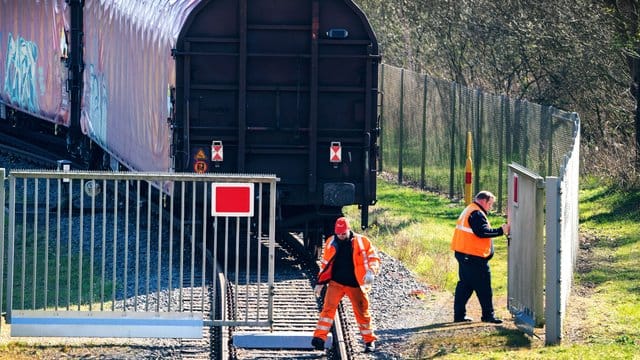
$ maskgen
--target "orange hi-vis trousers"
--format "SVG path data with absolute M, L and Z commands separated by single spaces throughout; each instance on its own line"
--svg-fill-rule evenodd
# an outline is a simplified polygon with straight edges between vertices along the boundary
M 333 324 L 335 314 L 340 302 L 344 295 L 347 295 L 351 301 L 356 320 L 359 326 L 360 332 L 365 343 L 368 343 L 377 340 L 371 321 L 371 317 L 369 311 L 369 299 L 367 294 L 359 287 L 350 287 L 342 285 L 334 281 L 330 281 L 326 290 L 323 308 L 320 314 L 313 336 L 326 341 L 327 335 Z

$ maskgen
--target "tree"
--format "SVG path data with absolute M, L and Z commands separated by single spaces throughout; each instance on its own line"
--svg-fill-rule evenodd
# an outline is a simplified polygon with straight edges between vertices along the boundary
M 368 15 L 379 38 L 385 63 L 399 66 L 487 91 L 579 113 L 582 121 L 583 152 L 589 160 L 582 165 L 585 171 L 638 182 L 638 171 L 629 173 L 628 168 L 640 169 L 640 42 L 638 24 L 638 0 L 593 0 L 589 1 L 557 0 L 459 0 L 403 1 L 359 0 L 360 4 Z M 634 144 L 636 151 L 629 155 L 628 147 Z
M 617 32 L 618 44 L 619 50 L 625 55 L 631 76 L 630 91 L 635 100 L 635 168 L 636 172 L 640 172 L 640 31 L 638 11 L 639 5 L 637 0 L 604 0 L 604 9 L 610 11 L 614 18 L 615 25 Z

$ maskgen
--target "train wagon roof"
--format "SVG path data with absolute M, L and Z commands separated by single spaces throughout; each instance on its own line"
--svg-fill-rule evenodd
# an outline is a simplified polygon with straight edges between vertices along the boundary
M 98 0 L 92 1 L 90 0 L 85 2 L 85 10 L 89 11 L 93 10 L 103 12 L 103 16 L 107 17 L 117 25 L 131 26 L 134 27 L 133 32 L 142 36 L 150 36 L 154 42 L 156 41 L 164 43 L 168 42 L 174 45 L 187 18 L 196 6 L 204 0 L 147 0 L 143 1 L 137 0 Z
M 170 169 L 170 129 L 166 121 L 170 116 L 170 90 L 174 85 L 175 68 L 173 62 L 171 52 L 186 21 L 203 0 L 85 0 L 83 11 L 84 40 L 83 57 L 85 68 L 84 72 L 83 107 L 80 123 L 82 131 L 128 168 L 143 171 L 165 171 Z
M 168 41 L 174 45 L 188 17 L 200 3 L 207 3 L 211 0 L 147 0 L 143 1 L 137 0 L 97 0 L 93 1 L 89 0 L 84 4 L 87 9 L 95 8 L 101 11 L 107 11 L 104 15 L 122 24 L 122 19 L 128 19 L 127 26 L 134 26 L 137 34 L 152 36 L 154 41 Z M 350 0 L 343 0 L 357 13 L 362 17 L 363 23 L 368 25 L 364 15 L 357 5 Z M 374 42 L 373 46 L 378 46 Z M 369 28 L 372 33 L 374 32 Z

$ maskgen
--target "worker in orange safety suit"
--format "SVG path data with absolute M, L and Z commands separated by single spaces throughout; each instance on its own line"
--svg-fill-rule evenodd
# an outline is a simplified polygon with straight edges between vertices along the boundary
M 329 237 L 325 243 L 320 268 L 319 278 L 315 290 L 315 295 L 319 298 L 326 283 L 326 290 L 323 307 L 313 335 L 312 346 L 317 350 L 323 350 L 327 335 L 331 328 L 337 308 L 344 295 L 348 296 L 352 304 L 355 317 L 365 344 L 365 352 L 375 352 L 375 341 L 377 340 L 369 311 L 369 299 L 367 294 L 380 268 L 380 259 L 375 248 L 367 237 L 352 232 L 346 218 L 341 217 L 336 220 L 334 230 L 335 234 Z

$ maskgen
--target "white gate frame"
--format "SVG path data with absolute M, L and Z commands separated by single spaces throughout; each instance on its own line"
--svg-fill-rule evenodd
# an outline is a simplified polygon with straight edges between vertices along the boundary
M 7 244 L 4 243 L 4 211 L 0 218 L 0 309 L 6 294 L 7 323 L 11 324 L 11 336 L 202 338 L 202 326 L 270 326 L 273 322 L 273 303 L 276 177 L 272 175 L 242 175 L 174 173 L 133 173 L 15 170 L 6 177 L 5 169 L 1 169 L 0 198 L 4 198 L 6 178 L 9 184 L 9 216 Z M 212 216 L 212 183 L 225 184 L 243 183 L 254 186 L 255 215 L 251 216 Z M 249 310 L 230 319 L 225 306 L 206 300 L 226 293 L 228 287 Z M 5 244 L 7 248 L 7 289 L 5 294 L 3 285 Z M 243 297 L 237 293 L 240 288 L 253 289 Z M 214 254 L 195 250 L 213 246 Z M 261 248 L 267 248 L 268 258 L 261 260 Z M 227 284 L 214 285 L 223 276 Z M 255 268 L 250 258 L 255 255 L 258 259 Z M 212 265 L 212 273 L 208 273 L 206 264 Z
M 508 298 L 507 305 L 509 310 L 514 316 L 519 327 L 528 333 L 533 334 L 533 328 L 544 325 L 544 296 L 543 292 L 544 276 L 543 262 L 544 254 L 544 193 L 544 178 L 520 165 L 514 163 L 508 166 L 508 211 L 511 228 L 508 250 Z

